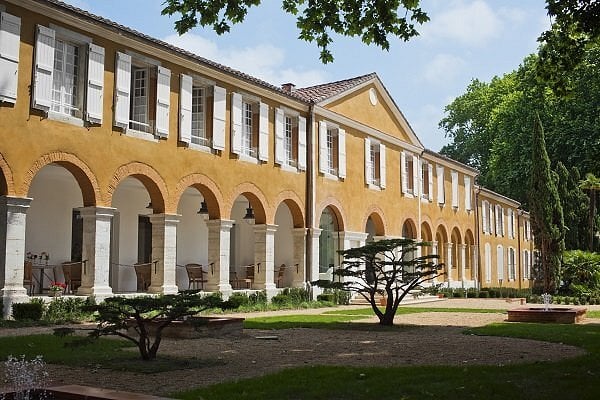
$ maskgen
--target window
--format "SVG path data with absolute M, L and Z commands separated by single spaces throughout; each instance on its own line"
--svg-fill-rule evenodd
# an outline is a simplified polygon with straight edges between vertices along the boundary
M 496 232 L 496 236 L 504 236 L 504 213 L 503 209 L 500 205 L 496 205 L 495 208 L 495 213 L 496 229 L 495 227 Z
M 306 170 L 306 119 L 295 112 L 281 108 L 275 108 L 275 161 L 280 165 L 302 170 Z
M 386 162 L 385 145 L 370 138 L 365 138 L 365 181 L 367 185 L 382 188 L 382 189 L 386 187 Z
M 437 179 L 437 202 L 441 205 L 445 203 L 445 198 L 444 171 L 444 167 L 439 165 L 436 167 Z
M 489 225 L 488 227 L 490 215 L 489 214 L 489 208 L 488 204 L 490 204 L 485 200 L 483 201 L 482 202 L 481 210 L 482 216 L 482 231 L 485 235 L 489 233 Z
M 470 211 L 471 211 L 472 207 L 472 203 L 471 201 L 472 197 L 471 186 L 471 177 L 466 175 L 464 176 L 465 204 L 465 210 Z
M 488 242 L 485 245 L 485 278 L 486 282 L 491 282 L 492 270 L 491 264 L 492 264 L 491 246 Z
M 497 249 L 497 276 L 498 280 L 503 280 L 504 278 L 504 259 L 503 246 L 498 244 Z
M 459 197 L 458 172 L 456 171 L 451 171 L 452 196 L 452 207 L 456 209 L 459 207 Z
M 516 278 L 516 270 L 515 249 L 511 247 L 510 247 L 507 252 L 508 256 L 507 267 L 508 265 L 508 277 L 510 281 L 514 281 Z
M 530 250 L 524 250 L 523 253 L 523 280 L 525 280 L 530 279 L 531 275 L 531 252 L 528 251 Z
M 38 24 L 36 34 L 34 80 L 32 102 L 32 107 L 48 112 L 49 116 L 53 118 L 70 118 L 85 119 L 91 123 L 102 123 L 104 68 L 104 48 L 91 43 L 91 39 L 80 34 L 56 26 L 46 27 Z
M 510 239 L 514 239 L 514 213 L 513 209 L 509 208 L 508 210 L 507 208 L 507 219 L 508 217 L 507 224 L 507 230 L 508 236 Z
M 531 235 L 531 223 L 529 219 L 525 219 L 524 222 L 524 240 L 528 241 L 531 240 L 532 236 Z
M 430 163 L 423 161 L 421 167 L 421 193 L 422 198 L 427 200 L 432 201 L 433 197 L 433 167 Z
M 326 175 L 335 176 L 342 178 L 346 178 L 346 163 L 345 140 L 345 130 L 334 125 L 321 120 L 319 123 L 319 171 Z
M 0 10 L 0 83 L 0 102 L 4 102 L 15 103 L 17 96 L 18 69 L 20 42 L 20 35 L 21 19 L 17 17 Z
M 269 106 L 261 102 L 253 96 L 237 93 L 233 93 L 232 98 L 232 152 L 238 155 L 242 158 L 246 158 L 268 162 L 268 116 Z
M 165 137 L 169 135 L 170 83 L 171 74 L 170 70 L 161 66 L 155 61 L 140 55 L 117 52 L 116 63 L 115 118 L 115 126 L 145 134 L 150 134 Z
M 418 181 L 419 172 L 417 167 L 418 165 L 418 160 L 417 156 L 411 154 L 406 152 L 401 152 L 401 168 L 402 190 L 403 194 L 410 196 L 417 196 L 418 192 L 417 188 L 414 183 Z
M 205 79 L 181 73 L 180 80 L 179 141 L 191 146 L 211 147 L 215 150 L 224 150 L 225 139 L 226 90 Z

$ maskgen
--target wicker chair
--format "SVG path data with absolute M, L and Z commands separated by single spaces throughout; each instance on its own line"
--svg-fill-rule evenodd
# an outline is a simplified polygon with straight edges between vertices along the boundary
M 185 265 L 186 270 L 188 277 L 188 289 L 194 288 L 195 289 L 199 289 L 204 290 L 204 283 L 208 282 L 205 278 L 205 272 L 201 264 L 190 263 Z
M 151 274 L 152 262 L 147 263 L 137 263 L 133 265 L 135 270 L 137 281 L 137 292 L 146 292 L 151 283 Z
M 34 293 L 35 287 L 33 273 L 33 266 L 31 261 L 25 261 L 24 264 L 24 275 L 23 284 L 24 286 L 27 290 L 28 295 L 33 295 Z

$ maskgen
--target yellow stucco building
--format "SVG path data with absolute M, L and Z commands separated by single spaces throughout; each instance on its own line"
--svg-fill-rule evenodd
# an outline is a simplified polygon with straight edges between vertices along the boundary
M 52 280 L 68 279 L 75 294 L 104 297 L 117 293 L 172 293 L 191 284 L 184 265 L 203 264 L 202 289 L 227 294 L 236 289 L 263 289 L 272 294 L 280 287 L 297 285 L 329 275 L 341 262 L 336 251 L 386 237 L 411 237 L 434 242 L 430 251 L 440 255 L 448 273 L 438 281 L 452 287 L 527 286 L 533 248 L 527 214 L 518 209 L 518 203 L 476 185 L 477 170 L 425 149 L 376 74 L 301 89 L 291 84 L 275 86 L 55 0 L 0 0 L 0 287 L 6 305 L 41 291 Z M 64 276 L 64 262 L 75 262 L 82 276 Z

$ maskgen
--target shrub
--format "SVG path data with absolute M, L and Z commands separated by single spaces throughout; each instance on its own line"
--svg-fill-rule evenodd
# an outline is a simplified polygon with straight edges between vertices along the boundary
M 290 296 L 282 293 L 272 296 L 271 301 L 272 303 L 277 306 L 289 305 L 291 303 L 291 299 Z
M 87 310 L 95 301 L 93 297 L 85 298 L 62 298 L 54 298 L 47 306 L 43 316 L 43 320 L 53 323 L 78 322 L 92 320 L 93 314 Z
M 465 293 L 464 290 L 457 290 L 452 292 L 452 297 L 455 298 L 463 298 L 465 297 Z
M 44 311 L 44 307 L 42 301 L 32 301 L 28 303 L 14 303 L 12 306 L 12 316 L 15 320 L 20 321 L 28 320 L 39 321 L 42 317 Z
M 480 298 L 489 298 L 490 296 L 490 295 L 489 291 L 485 290 L 480 290 L 478 296 Z
M 307 289 L 301 288 L 286 288 L 283 290 L 283 294 L 289 297 L 289 302 L 295 305 L 310 301 L 310 294 Z
M 256 292 L 248 296 L 249 300 L 249 304 L 252 305 L 267 304 L 267 296 L 265 291 L 259 291 L 261 292 Z
M 325 293 L 318 295 L 317 298 L 318 301 L 329 302 L 333 303 L 334 301 L 334 293 Z
M 250 300 L 247 294 L 243 293 L 233 293 L 225 303 L 227 309 L 236 309 L 242 306 L 247 306 L 250 302 Z

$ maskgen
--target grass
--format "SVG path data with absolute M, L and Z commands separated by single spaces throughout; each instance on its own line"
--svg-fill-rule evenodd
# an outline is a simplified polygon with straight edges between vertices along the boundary
M 514 337 L 564 343 L 584 348 L 588 353 L 583 356 L 556 362 L 545 362 L 500 366 L 467 365 L 463 366 L 418 366 L 371 368 L 320 366 L 293 368 L 259 378 L 220 384 L 171 395 L 183 399 L 226 399 L 233 398 L 245 400 L 270 398 L 283 399 L 346 399 L 351 400 L 374 399 L 436 399 L 441 398 L 482 399 L 513 399 L 541 400 L 553 398 L 580 400 L 597 399 L 600 392 L 600 325 L 595 324 L 581 325 L 503 323 L 465 330 L 465 334 Z M 345 323 L 340 317 L 358 318 L 371 315 L 368 308 L 337 313 L 331 312 L 321 315 L 295 316 L 287 322 L 298 321 L 305 324 L 312 322 L 325 328 L 328 324 Z M 403 313 L 434 311 L 427 308 L 402 308 Z M 287 327 L 274 318 L 262 319 L 265 326 L 269 321 L 274 326 Z M 463 309 L 434 309 L 440 312 L 474 312 Z
M 504 310 L 490 309 L 462 308 L 438 308 L 416 307 L 404 307 L 398 307 L 396 315 L 430 312 L 450 312 L 473 313 L 504 313 Z M 370 306 L 369 308 L 365 308 L 349 310 L 335 310 L 322 313 L 328 315 L 332 314 L 349 315 L 361 315 L 372 316 L 375 314 Z
M 368 315 L 332 315 L 321 314 L 317 315 L 289 315 L 266 317 L 247 318 L 244 322 L 244 329 L 279 329 L 302 328 L 331 329 L 358 329 L 357 324 L 351 323 L 351 321 L 368 318 Z
M 98 369 L 105 368 L 120 371 L 128 371 L 144 373 L 156 373 L 182 369 L 199 368 L 216 365 L 221 362 L 214 360 L 206 360 L 194 358 L 188 358 L 184 359 L 160 356 L 160 349 L 156 360 L 150 361 L 142 361 L 137 349 L 129 340 L 101 338 L 88 345 L 72 345 L 78 339 L 72 336 L 62 337 L 45 334 L 38 335 L 0 337 L 0 360 L 6 360 L 9 355 L 17 357 L 24 355 L 26 359 L 32 359 L 40 354 L 46 363 Z

